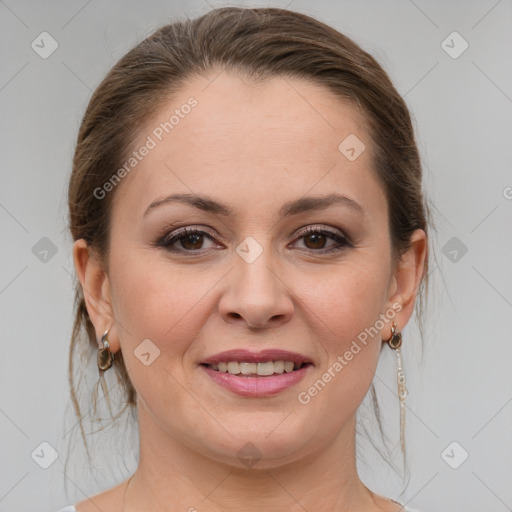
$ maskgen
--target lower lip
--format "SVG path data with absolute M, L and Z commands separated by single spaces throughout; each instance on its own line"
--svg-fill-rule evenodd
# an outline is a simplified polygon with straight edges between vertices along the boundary
M 312 368 L 312 364 L 306 364 L 301 368 L 292 372 L 269 376 L 254 376 L 249 377 L 245 376 L 241 377 L 237 375 L 217 371 L 205 365 L 200 365 L 203 370 L 211 377 L 214 382 L 234 393 L 241 396 L 255 397 L 272 396 L 280 392 L 293 386 L 303 379 L 308 371 Z

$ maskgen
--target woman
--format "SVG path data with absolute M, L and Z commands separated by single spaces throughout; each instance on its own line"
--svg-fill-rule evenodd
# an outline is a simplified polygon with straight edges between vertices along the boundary
M 421 167 L 408 109 L 379 64 L 347 37 L 308 16 L 281 9 L 220 8 L 197 19 L 165 26 L 135 47 L 117 63 L 93 94 L 80 128 L 69 189 L 70 227 L 74 241 L 73 256 L 78 277 L 77 310 L 71 357 L 82 328 L 98 355 L 99 372 L 117 372 L 137 413 L 140 449 L 136 473 L 119 485 L 63 510 L 125 512 L 152 510 L 170 511 L 293 510 L 365 512 L 411 510 L 366 488 L 357 474 L 355 445 L 356 411 L 370 388 L 381 350 L 393 350 L 397 356 L 398 394 L 403 408 L 406 390 L 400 355 L 401 335 L 422 292 L 428 268 L 427 207 L 421 189 Z

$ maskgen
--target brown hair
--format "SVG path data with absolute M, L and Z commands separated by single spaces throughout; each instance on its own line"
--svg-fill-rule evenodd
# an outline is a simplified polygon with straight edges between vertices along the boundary
M 162 27 L 140 43 L 119 60 L 96 89 L 88 105 L 79 130 L 68 192 L 70 229 L 73 239 L 84 239 L 99 256 L 108 272 L 110 213 L 114 190 L 99 200 L 93 192 L 105 184 L 126 158 L 141 129 L 173 94 L 180 90 L 193 75 L 202 75 L 214 69 L 236 70 L 255 80 L 265 80 L 279 75 L 307 79 L 334 92 L 337 96 L 359 106 L 368 124 L 374 147 L 374 169 L 381 182 L 388 200 L 389 229 L 394 261 L 410 247 L 410 235 L 418 228 L 426 231 L 430 212 L 422 192 L 422 170 L 410 115 L 407 106 L 378 62 L 350 39 L 329 26 L 304 14 L 277 8 L 256 8 L 226 7 L 213 10 L 196 19 L 180 21 Z M 72 399 L 81 427 L 84 442 L 87 448 L 74 373 L 74 354 L 79 346 L 84 358 L 90 360 L 97 350 L 96 334 L 87 311 L 81 287 L 76 281 L 76 313 L 70 346 L 69 373 Z M 126 407 L 136 405 L 136 393 L 130 381 L 122 358 L 116 354 L 114 368 L 126 397 Z M 428 291 L 428 256 L 416 304 L 421 333 L 426 295 Z M 372 383 L 371 392 L 381 434 L 382 430 L 375 390 Z

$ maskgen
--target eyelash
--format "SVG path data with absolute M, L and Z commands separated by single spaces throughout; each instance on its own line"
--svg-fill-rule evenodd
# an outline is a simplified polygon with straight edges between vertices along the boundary
M 340 235 L 338 232 L 324 227 L 321 228 L 309 226 L 298 233 L 297 240 L 301 239 L 314 233 L 324 235 L 337 242 L 340 246 L 336 246 L 326 249 L 303 249 L 315 253 L 325 254 L 340 251 L 354 246 L 348 237 Z M 166 234 L 156 242 L 156 246 L 162 247 L 171 252 L 176 252 L 198 254 L 205 251 L 200 249 L 196 250 L 179 249 L 171 246 L 181 239 L 194 234 L 205 235 L 213 241 L 214 241 L 213 235 L 206 231 L 195 228 L 185 227 L 177 230 L 173 233 Z

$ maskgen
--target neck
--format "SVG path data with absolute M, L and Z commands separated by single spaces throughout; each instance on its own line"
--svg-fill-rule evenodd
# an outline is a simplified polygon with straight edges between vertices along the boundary
M 261 460 L 251 468 L 240 469 L 199 453 L 200 448 L 195 449 L 186 445 L 162 430 L 139 404 L 139 417 L 140 454 L 138 467 L 126 490 L 124 512 L 155 509 L 164 512 L 184 511 L 193 512 L 229 512 L 243 510 L 250 512 L 269 510 L 276 512 L 287 512 L 291 510 L 346 511 L 356 512 L 373 509 L 375 497 L 364 485 L 357 475 L 355 449 L 355 417 L 351 418 L 334 440 L 315 450 L 304 448 L 305 455 L 299 459 L 283 464 L 275 460 L 271 462 Z

